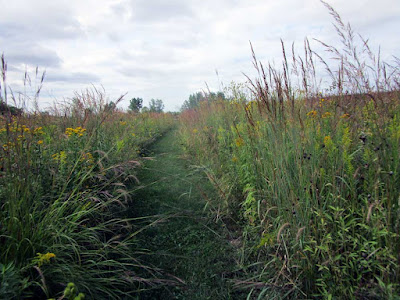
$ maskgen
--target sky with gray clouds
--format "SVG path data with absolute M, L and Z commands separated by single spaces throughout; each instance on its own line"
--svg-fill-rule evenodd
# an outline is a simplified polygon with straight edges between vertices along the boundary
M 280 37 L 289 45 L 294 42 L 300 49 L 305 37 L 316 38 L 334 45 L 338 42 L 329 12 L 318 0 L 117 0 L 0 0 L 0 51 L 4 53 L 8 64 L 8 83 L 16 93 L 22 88 L 22 79 L 25 70 L 33 71 L 38 65 L 41 70 L 46 70 L 46 77 L 40 100 L 41 107 L 49 106 L 53 100 L 72 97 L 74 92 L 92 86 L 103 86 L 112 101 L 122 94 L 128 93 L 120 106 L 127 108 L 130 98 L 141 97 L 147 102 L 152 98 L 158 98 L 164 101 L 167 110 L 178 110 L 188 95 L 206 88 L 206 81 L 211 90 L 218 90 L 232 81 L 245 82 L 244 74 L 253 74 L 249 40 L 253 45 L 260 61 L 280 61 Z M 382 56 L 390 61 L 393 54 L 400 57 L 400 0 L 327 0 L 337 11 L 344 21 L 351 23 L 354 30 L 370 40 L 370 46 L 376 50 L 380 44 Z

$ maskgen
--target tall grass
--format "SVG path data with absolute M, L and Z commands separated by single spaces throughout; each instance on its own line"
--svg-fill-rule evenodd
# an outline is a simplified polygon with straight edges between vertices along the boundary
M 254 66 L 259 76 L 254 79 L 248 77 L 248 91 L 233 86 L 231 100 L 214 103 L 204 102 L 198 109 L 186 111 L 181 116 L 181 136 L 187 151 L 205 165 L 210 179 L 222 196 L 218 210 L 226 220 L 233 220 L 241 225 L 243 264 L 252 264 L 246 271 L 247 279 L 237 283 L 238 287 L 250 289 L 249 298 L 370 298 L 394 298 L 399 291 L 399 201 L 400 147 L 399 64 L 389 65 L 373 54 L 366 41 L 360 37 L 359 45 L 350 25 L 345 25 L 334 9 L 325 3 L 334 20 L 334 25 L 343 45 L 342 50 L 320 42 L 333 56 L 333 63 L 312 50 L 307 40 L 303 56 L 296 55 L 293 47 L 290 59 L 282 42 L 283 61 L 281 70 L 273 68 L 270 64 L 266 67 L 258 61 L 253 50 Z M 328 88 L 321 87 L 317 71 L 321 63 L 331 80 Z M 334 70 L 332 65 L 339 62 L 338 68 Z
M 141 229 L 130 220 L 122 217 L 129 204 L 131 187 L 137 181 L 135 170 L 141 163 L 141 149 L 173 124 L 173 118 L 167 114 L 128 114 L 115 109 L 107 103 L 105 91 L 94 88 L 79 93 L 68 103 L 58 104 L 51 113 L 42 113 L 35 109 L 31 112 L 19 110 L 11 111 L 10 104 L 18 105 L 18 99 L 9 91 L 6 81 L 6 63 L 3 56 L 2 63 L 3 84 L 1 92 L 1 104 L 4 109 L 0 118 L 0 208 L 0 279 L 1 283 L 0 298 L 8 299 L 60 297 L 64 291 L 74 297 L 81 293 L 92 299 L 117 299 L 123 297 L 133 297 L 144 281 L 137 273 L 144 274 L 146 269 L 136 258 L 142 250 L 135 239 L 136 233 Z M 34 99 L 37 104 L 44 75 Z M 147 282 L 151 282 L 152 273 L 148 272 Z

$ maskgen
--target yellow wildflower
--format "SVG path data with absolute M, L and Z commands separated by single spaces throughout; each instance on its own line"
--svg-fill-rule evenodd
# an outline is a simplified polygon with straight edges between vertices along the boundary
M 5 151 L 9 150 L 16 145 L 12 142 L 8 142 L 8 143 L 3 144 L 3 148 Z
M 313 110 L 309 112 L 308 111 L 307 116 L 312 117 L 316 117 L 317 115 L 317 111 Z
M 236 163 L 238 160 L 239 159 L 235 156 L 232 157 L 232 162 Z
M 55 258 L 57 256 L 53 253 L 48 252 L 45 254 L 37 253 L 37 257 L 34 258 L 34 262 L 38 264 L 39 267 L 41 267 L 41 265 L 45 263 L 49 263 L 51 258 Z
M 66 155 L 65 151 L 61 151 L 58 153 L 56 153 L 52 155 L 52 157 L 55 161 L 59 162 L 64 163 L 66 162 L 67 154 Z
M 39 145 L 43 144 L 43 140 L 40 140 L 36 143 Z
M 196 133 L 199 131 L 196 129 L 197 128 L 193 129 L 193 131 L 191 132 Z
M 123 126 L 124 126 L 128 123 L 125 121 L 120 121 L 120 125 Z
M 243 139 L 239 137 L 240 138 L 236 138 L 235 141 L 235 143 L 237 147 L 240 147 L 244 145 L 244 140 Z
M 80 127 L 72 128 L 66 128 L 65 133 L 68 137 L 70 137 L 74 135 L 76 135 L 80 137 L 82 137 L 84 133 L 85 131 L 86 133 L 86 129 L 83 128 L 79 126 Z
M 33 130 L 33 134 L 36 135 L 43 134 L 44 133 L 42 129 L 44 129 L 42 127 L 38 127 Z

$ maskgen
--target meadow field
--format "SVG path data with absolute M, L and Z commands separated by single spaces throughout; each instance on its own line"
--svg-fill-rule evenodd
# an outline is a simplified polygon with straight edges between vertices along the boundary
M 8 91 L 6 77 L 6 62 L 3 56 L 0 129 L 0 299 L 400 299 L 400 257 L 400 64 L 398 59 L 391 64 L 383 62 L 369 47 L 367 41 L 357 37 L 334 10 L 328 7 L 342 42 L 341 49 L 320 42 L 332 58 L 329 62 L 312 50 L 307 39 L 301 55 L 282 46 L 282 69 L 259 61 L 253 51 L 253 64 L 258 77 L 245 77 L 246 83 L 235 83 L 218 94 L 206 92 L 197 101 L 187 102 L 180 113 L 128 112 L 117 108 L 122 97 L 111 104 L 104 90 L 93 87 L 75 95 L 69 102 L 57 105 L 49 112 L 12 108 L 16 96 Z M 317 71 L 322 65 L 330 82 L 325 87 Z

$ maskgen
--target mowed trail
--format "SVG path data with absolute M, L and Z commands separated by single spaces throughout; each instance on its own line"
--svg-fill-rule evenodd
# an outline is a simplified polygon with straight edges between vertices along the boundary
M 232 290 L 232 280 L 234 276 L 235 256 L 235 250 L 229 242 L 222 225 L 213 222 L 205 207 L 207 199 L 212 199 L 216 197 L 213 193 L 213 189 L 202 171 L 197 168 L 190 167 L 189 162 L 183 158 L 183 153 L 174 129 L 166 134 L 151 147 L 146 155 L 150 156 L 154 159 L 146 161 L 138 176 L 140 180 L 140 187 L 134 192 L 133 210 L 137 216 L 157 216 L 152 219 L 157 220 L 154 225 L 150 226 L 139 235 L 140 246 L 149 253 L 140 257 L 143 264 L 152 266 L 155 277 L 181 282 L 175 286 L 166 284 L 159 287 L 143 291 L 139 295 L 139 299 L 243 299 Z

